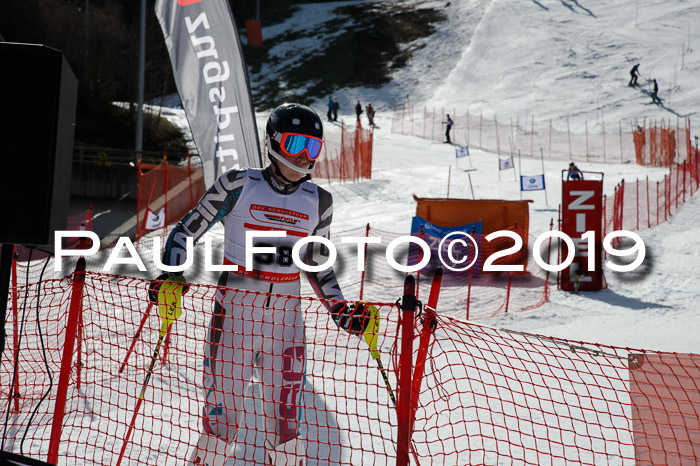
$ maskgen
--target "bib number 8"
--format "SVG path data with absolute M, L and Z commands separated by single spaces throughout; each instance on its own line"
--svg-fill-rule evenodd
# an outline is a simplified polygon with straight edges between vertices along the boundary
M 292 248 L 287 246 L 280 246 L 276 248 L 277 252 L 275 253 L 261 253 L 253 255 L 254 261 L 260 264 L 269 265 L 276 263 L 280 266 L 287 267 L 291 266 L 293 264 L 292 255 Z M 274 247 L 274 244 L 261 242 L 254 245 L 256 247 Z

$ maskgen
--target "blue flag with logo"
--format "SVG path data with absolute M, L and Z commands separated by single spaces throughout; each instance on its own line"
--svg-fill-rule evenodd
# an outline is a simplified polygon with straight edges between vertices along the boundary
M 421 274 L 432 275 L 438 267 L 442 267 L 444 274 L 443 283 L 447 286 L 453 286 L 465 283 L 471 270 L 461 271 L 450 270 L 446 265 L 456 269 L 465 268 L 474 258 L 475 251 L 474 242 L 480 251 L 483 226 L 481 221 L 458 226 L 446 227 L 439 226 L 415 215 L 412 220 L 411 235 L 422 239 L 430 246 L 431 256 L 430 261 L 421 270 Z M 423 257 L 422 248 L 412 243 L 409 248 L 408 265 L 417 265 Z M 480 274 L 481 265 L 480 256 L 476 260 L 471 268 L 472 275 Z M 451 235 L 443 243 L 440 250 L 440 243 L 447 235 Z M 473 242 L 465 235 L 469 235 L 475 240 Z M 446 264 L 440 261 L 441 256 Z

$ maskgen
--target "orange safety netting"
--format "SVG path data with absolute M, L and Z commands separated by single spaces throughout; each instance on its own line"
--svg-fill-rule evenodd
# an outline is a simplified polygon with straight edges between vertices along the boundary
M 667 221 L 686 202 L 698 191 L 700 179 L 700 165 L 698 165 L 698 158 L 694 157 L 692 161 L 672 166 L 662 180 L 652 182 L 648 179 L 621 182 L 615 189 L 613 195 L 605 198 L 603 225 L 603 235 L 619 230 L 635 231 L 651 228 Z
M 166 216 L 164 226 L 177 222 L 189 211 L 195 206 L 205 191 L 203 179 L 203 173 L 201 165 L 192 165 L 188 162 L 185 166 L 175 166 L 170 164 L 164 159 L 160 164 L 145 172 L 140 164 L 137 179 L 137 237 L 143 236 L 146 232 L 160 228 L 148 224 L 147 210 L 157 215 L 161 213 Z
M 647 165 L 661 164 L 667 166 L 691 158 L 690 129 L 690 119 L 683 119 L 683 127 L 678 119 L 675 129 L 663 135 L 657 134 L 646 138 L 647 145 L 652 143 L 663 144 L 663 148 L 640 150 L 641 139 L 639 125 L 623 130 L 622 122 L 608 128 L 602 120 L 599 132 L 589 132 L 587 122 L 584 133 L 571 132 L 568 121 L 566 131 L 553 128 L 552 121 L 547 128 L 535 128 L 534 121 L 507 120 L 484 117 L 483 113 L 478 114 L 462 113 L 458 114 L 456 109 L 447 109 L 454 122 L 451 134 L 452 143 L 502 154 L 518 155 L 555 160 L 569 160 L 602 163 L 620 163 L 635 162 Z M 445 108 L 438 110 L 419 109 L 403 104 L 394 108 L 392 123 L 392 132 L 417 136 L 438 141 L 444 140 L 446 113 Z M 668 121 L 666 129 L 672 125 Z
M 587 464 L 616 463 L 693 464 L 700 460 L 700 356 L 640 350 L 565 340 L 479 325 L 449 316 L 452 308 L 440 300 L 436 314 L 427 308 L 417 315 L 406 335 L 399 326 L 401 311 L 389 303 L 376 303 L 382 316 L 377 348 L 400 407 L 411 389 L 413 420 L 397 414 L 377 365 L 364 342 L 337 329 L 318 299 L 303 298 L 300 302 L 306 328 L 307 354 L 300 433 L 307 442 L 306 457 L 314 464 L 384 464 L 396 462 L 398 431 L 410 432 L 410 456 L 416 464 Z M 2 356 L 0 394 L 3 417 L 2 449 L 44 459 L 53 450 L 60 464 L 116 464 L 159 334 L 161 321 L 146 297 L 147 280 L 87 272 L 81 299 L 76 300 L 76 280 L 64 279 L 10 289 L 25 305 L 7 317 L 8 343 Z M 129 464 L 181 464 L 193 447 L 201 429 L 203 347 L 214 302 L 215 286 L 193 285 L 183 299 L 183 315 L 170 327 L 168 351 L 160 353 L 123 460 Z M 241 425 L 234 456 L 247 464 L 266 464 L 256 383 L 247 400 L 245 423 Z M 399 384 L 398 372 L 417 363 L 408 385 Z M 403 354 L 404 334 L 413 339 L 413 353 Z M 51 436 L 53 421 L 59 416 L 61 435 Z M 75 342 L 66 361 L 64 354 L 66 340 Z M 274 302 L 288 297 L 262 294 Z
M 686 162 L 693 162 L 695 152 L 691 144 L 689 123 L 684 129 L 677 124 L 674 129 L 669 122 L 654 123 L 647 127 L 645 121 L 642 126 L 637 124 L 633 132 L 636 160 L 639 165 L 671 167 L 675 164 Z
M 326 132 L 324 150 L 324 154 L 317 163 L 314 172 L 314 178 L 343 181 L 358 181 L 364 179 L 371 179 L 373 136 L 373 131 L 364 129 L 358 124 L 354 131 L 348 129 L 341 123 L 340 132 L 331 130 Z

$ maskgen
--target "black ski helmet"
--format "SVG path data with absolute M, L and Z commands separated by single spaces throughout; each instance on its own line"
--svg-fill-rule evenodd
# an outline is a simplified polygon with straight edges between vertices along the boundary
M 321 119 L 317 113 L 311 108 L 301 104 L 293 103 L 285 103 L 274 109 L 267 120 L 266 131 L 266 143 L 270 159 L 273 164 L 277 161 L 296 171 L 307 175 L 311 174 L 315 166 L 315 161 L 311 162 L 308 169 L 304 169 L 288 162 L 281 154 L 280 145 L 277 140 L 277 136 L 285 132 L 302 134 L 323 139 L 323 128 Z

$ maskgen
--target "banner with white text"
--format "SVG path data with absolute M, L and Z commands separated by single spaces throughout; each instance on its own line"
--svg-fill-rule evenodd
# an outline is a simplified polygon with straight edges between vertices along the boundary
M 568 267 L 561 271 L 560 280 L 561 289 L 574 292 L 577 279 L 582 291 L 593 291 L 603 289 L 602 252 L 602 200 L 603 184 L 602 180 L 564 181 L 562 185 L 562 220 L 561 231 L 570 237 L 574 246 L 573 261 Z M 569 249 L 566 244 L 562 242 L 562 262 L 569 256 Z M 590 240 L 585 236 L 587 232 L 592 232 L 593 236 Z
M 226 0 L 157 0 L 155 10 L 162 29 L 170 56 L 175 79 L 196 146 L 202 159 L 205 185 L 208 189 L 220 175 L 233 168 L 262 167 L 262 160 L 247 72 L 243 59 L 239 36 L 234 23 L 232 13 Z

